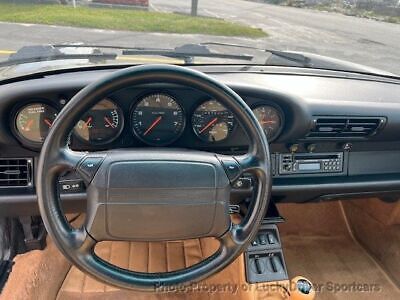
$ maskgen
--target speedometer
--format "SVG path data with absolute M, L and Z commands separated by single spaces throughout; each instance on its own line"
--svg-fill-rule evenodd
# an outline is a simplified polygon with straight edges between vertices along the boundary
M 208 100 L 200 105 L 194 112 L 192 117 L 192 121 L 193 129 L 197 136 L 202 140 L 208 142 L 217 142 L 222 141 L 229 137 L 233 130 L 235 126 L 235 122 L 234 115 L 219 102 L 215 100 Z
M 178 139 L 182 133 L 185 125 L 185 120 L 183 110 L 182 108 L 172 96 L 162 93 L 155 93 L 142 98 L 135 107 L 132 113 L 132 125 L 134 134 L 141 140 L 147 144 L 158 146 L 163 146 L 171 143 Z

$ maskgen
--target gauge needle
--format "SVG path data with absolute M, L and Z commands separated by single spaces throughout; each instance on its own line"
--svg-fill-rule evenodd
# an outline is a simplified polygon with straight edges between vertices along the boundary
M 85 123 L 85 127 L 88 128 L 89 124 L 92 120 L 92 117 L 89 117 Z
M 159 116 L 159 117 L 155 119 L 155 120 L 150 126 L 144 133 L 144 137 L 145 136 L 160 122 L 162 118 L 162 116 Z
M 105 116 L 104 119 L 108 125 L 112 128 L 115 128 L 115 125 L 110 121 L 108 117 Z
M 217 122 L 218 118 L 215 118 L 213 119 L 204 127 L 199 131 L 200 135 L 202 133 L 213 125 Z
M 32 119 L 30 119 L 27 123 L 25 129 L 27 131 L 29 131 L 31 126 L 32 126 L 34 120 Z
M 45 118 L 44 121 L 48 126 L 50 129 L 52 127 L 52 123 L 49 119 Z
M 261 124 L 274 124 L 277 122 L 275 121 L 261 121 Z

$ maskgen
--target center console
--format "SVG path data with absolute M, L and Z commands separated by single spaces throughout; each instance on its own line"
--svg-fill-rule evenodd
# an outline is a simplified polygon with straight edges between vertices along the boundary
M 264 219 L 256 238 L 252 242 L 245 253 L 245 260 L 246 280 L 250 283 L 273 282 L 288 280 L 288 274 L 284 258 L 281 241 L 277 224 L 285 221 L 280 215 L 274 203 L 270 202 L 267 215 Z
M 282 249 L 282 245 L 276 224 L 270 224 L 266 221 L 261 227 L 255 239 L 248 248 L 245 254 L 246 266 L 246 278 L 249 283 L 269 282 L 286 280 L 288 279 L 288 275 Z

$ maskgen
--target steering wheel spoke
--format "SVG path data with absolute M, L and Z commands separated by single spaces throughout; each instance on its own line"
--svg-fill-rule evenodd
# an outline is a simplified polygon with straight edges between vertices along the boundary
M 233 156 L 233 157 L 237 162 L 240 167 L 241 171 L 241 175 L 244 173 L 248 173 L 255 174 L 255 175 L 259 172 L 266 172 L 267 167 L 268 167 L 260 158 L 255 155 L 248 153 L 247 154 L 238 156 Z
M 78 251 L 83 254 L 92 254 L 96 245 L 98 241 L 97 241 L 92 237 L 89 235 L 85 227 L 85 225 L 82 226 L 82 227 L 78 229 L 73 233 L 76 237 L 75 236 L 76 246 Z
M 84 225 L 79 228 L 72 228 L 68 223 L 64 223 L 63 226 L 64 230 L 60 230 L 61 234 L 59 236 L 55 241 L 57 245 L 60 243 L 67 246 L 70 249 L 75 252 L 76 255 L 83 259 L 93 256 L 94 250 L 97 243 L 98 242 L 89 235 Z M 76 260 L 74 256 L 69 255 L 69 251 L 67 252 L 63 251 L 64 255 L 68 257 L 72 261 Z
M 218 155 L 218 158 L 224 167 L 227 176 L 232 183 L 234 182 L 245 173 L 251 174 L 259 178 L 264 177 L 266 172 L 267 172 L 268 166 L 265 161 L 250 153 L 242 155 L 231 156 L 225 155 Z
M 48 164 L 50 168 L 56 168 L 59 172 L 70 169 L 68 170 L 78 170 L 78 166 L 80 162 L 84 160 L 87 155 L 87 153 L 86 152 L 74 151 L 67 147 L 63 147 L 58 151 L 50 157 L 48 159 Z
M 220 242 L 222 248 L 231 248 L 242 244 L 244 242 L 240 239 L 240 235 L 241 227 L 239 224 L 233 224 L 232 222 L 230 229 L 222 236 L 217 238 Z

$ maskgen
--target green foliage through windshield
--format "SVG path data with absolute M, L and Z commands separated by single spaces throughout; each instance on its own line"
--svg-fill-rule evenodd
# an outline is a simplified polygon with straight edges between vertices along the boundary
M 265 37 L 266 33 L 259 29 L 244 25 L 213 18 L 208 18 L 200 17 L 194 18 L 181 14 L 162 13 L 128 9 L 93 8 L 85 7 L 77 7 L 75 10 L 72 6 L 54 5 L 44 5 L 30 4 L 17 5 L 0 3 L 0 21 L 42 24 L 57 25 L 64 25 L 80 27 L 119 30 L 125 30 L 143 32 L 158 32 L 190 34 L 191 33 L 228 36 Z

